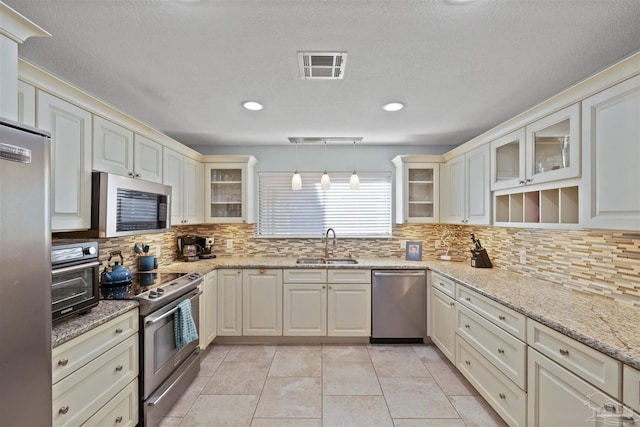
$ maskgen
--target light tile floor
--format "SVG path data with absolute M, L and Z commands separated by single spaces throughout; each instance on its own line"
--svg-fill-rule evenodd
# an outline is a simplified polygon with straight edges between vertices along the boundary
M 218 427 L 322 427 L 336 426 L 415 427 L 482 427 L 505 426 L 502 420 L 436 347 L 429 345 L 407 345 L 395 346 L 373 345 L 213 345 L 203 352 L 199 376 L 163 420 L 160 427 L 186 427 L 195 426 Z

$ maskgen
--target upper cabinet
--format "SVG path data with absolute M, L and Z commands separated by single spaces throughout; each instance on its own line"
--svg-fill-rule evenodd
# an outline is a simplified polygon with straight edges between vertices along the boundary
M 205 164 L 205 221 L 217 223 L 237 223 L 241 222 L 254 223 L 254 169 L 257 159 L 252 156 L 208 156 L 207 160 L 219 160 L 218 162 Z
M 447 162 L 444 169 L 443 202 L 443 221 L 449 223 L 486 225 L 490 224 L 490 171 L 489 167 L 490 147 L 488 143 L 484 145 L 452 159 Z
M 19 80 L 18 83 L 18 122 L 35 127 L 36 125 L 36 90 L 34 86 Z
M 582 124 L 583 136 L 583 182 L 581 194 L 581 204 L 582 208 L 581 225 L 592 228 L 640 230 L 640 127 L 640 76 L 636 76 L 590 97 L 583 101 L 583 120 Z
M 160 183 L 162 179 L 162 145 L 139 135 L 135 135 L 132 131 L 100 117 L 94 115 L 93 126 L 93 170 L 112 173 L 119 175 L 132 177 Z
M 491 142 L 491 191 L 580 177 L 580 109 L 579 104 L 574 104 L 534 122 L 523 128 L 517 130 Z
M 64 231 L 89 229 L 91 224 L 91 113 L 42 91 L 37 91 L 37 127 L 51 132 L 51 225 L 52 231 Z
M 171 211 L 171 225 L 177 225 L 202 223 L 202 165 L 197 161 L 183 155 L 170 149 L 165 148 L 163 152 L 163 184 L 172 186 Z
M 396 188 L 395 221 L 399 224 L 407 222 L 418 223 L 431 223 L 439 221 L 439 164 L 428 160 L 434 160 L 426 156 L 398 156 L 391 160 L 396 169 Z

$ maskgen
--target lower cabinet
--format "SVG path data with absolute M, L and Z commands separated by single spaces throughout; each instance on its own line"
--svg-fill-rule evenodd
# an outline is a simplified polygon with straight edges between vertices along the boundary
M 327 269 L 292 269 L 283 271 L 283 336 L 327 336 L 327 331 Z
M 327 310 L 327 336 L 365 336 L 367 337 L 371 335 L 371 284 L 355 283 L 329 283 L 328 287 Z
M 138 317 L 138 310 L 134 309 L 52 350 L 53 374 L 53 395 L 52 416 L 53 426 L 100 426 L 111 425 L 136 426 L 138 419 Z M 108 347 L 95 344 L 108 342 Z
M 242 294 L 242 270 L 236 269 L 222 269 L 217 271 L 217 290 L 218 294 L 217 305 L 217 335 L 222 336 L 241 336 L 243 331 L 242 326 L 242 307 L 243 303 Z
M 456 328 L 455 323 L 456 315 L 454 299 L 446 295 L 436 288 L 432 288 L 431 300 L 432 322 L 432 330 L 431 339 L 436 345 L 451 362 L 455 364 L 455 337 Z
M 200 341 L 199 341 L 201 349 L 205 349 L 215 338 L 217 334 L 217 271 L 215 270 L 206 274 L 203 279 L 201 286 L 202 295 L 200 299 L 199 321 L 200 327 L 199 335 Z
M 282 270 L 276 269 L 243 269 L 242 285 L 243 313 L 242 331 L 244 336 L 282 336 L 282 309 L 283 295 Z

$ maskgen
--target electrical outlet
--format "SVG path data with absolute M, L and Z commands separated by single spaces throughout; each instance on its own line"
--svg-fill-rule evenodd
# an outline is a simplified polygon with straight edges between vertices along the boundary
M 161 245 L 157 244 L 155 247 L 155 256 L 159 258 L 161 255 Z
M 523 249 L 519 251 L 519 260 L 520 264 L 526 264 L 526 251 Z
M 439 249 L 441 245 L 441 241 L 439 240 L 435 240 L 435 245 L 434 243 L 435 249 Z
M 231 239 L 227 239 L 226 244 L 227 249 L 232 249 L 233 247 L 233 240 Z
M 406 242 L 408 241 L 404 240 L 400 240 L 400 249 L 406 249 Z

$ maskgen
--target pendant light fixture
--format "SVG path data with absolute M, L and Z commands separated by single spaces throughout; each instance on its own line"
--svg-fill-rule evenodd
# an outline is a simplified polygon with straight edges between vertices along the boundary
M 297 142 L 295 143 L 296 149 L 296 169 L 292 178 L 291 186 L 293 191 L 297 191 L 301 190 L 302 186 L 302 182 L 301 175 L 300 175 L 297 170 L 298 156 Z
M 329 190 L 330 188 L 331 183 L 330 178 L 326 171 L 326 157 L 327 144 L 326 140 L 324 141 L 325 147 L 325 169 L 321 178 L 321 188 L 324 192 L 325 191 Z
M 354 150 L 353 157 L 354 167 L 353 172 L 350 178 L 349 184 L 351 190 L 358 190 L 360 185 L 359 177 L 358 176 L 356 172 L 356 151 L 355 149 L 356 143 L 355 139 L 353 143 Z

